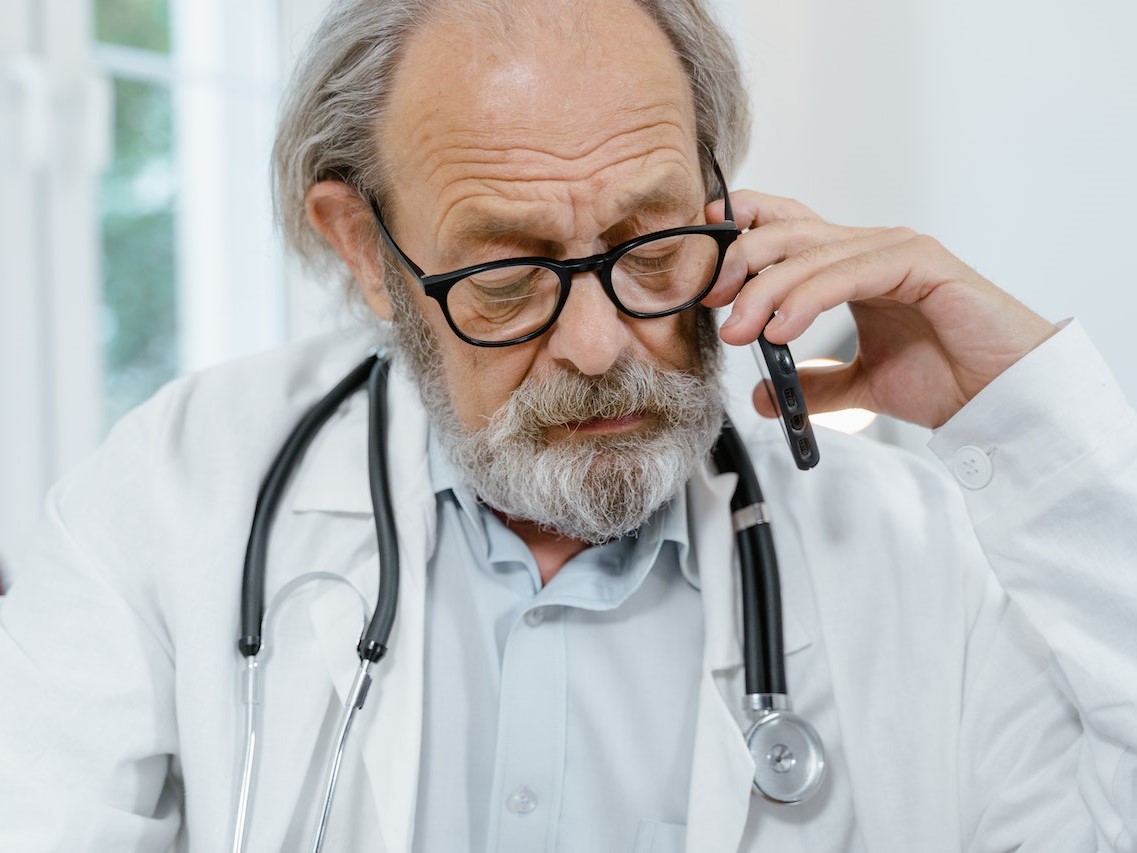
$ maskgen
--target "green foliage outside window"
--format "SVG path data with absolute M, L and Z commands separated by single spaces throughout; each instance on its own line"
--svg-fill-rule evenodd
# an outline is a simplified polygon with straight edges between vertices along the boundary
M 177 373 L 177 291 L 175 253 L 175 181 L 172 97 L 170 85 L 115 76 L 114 150 L 112 163 L 104 176 L 101 189 L 104 310 L 105 421 L 108 425 Z M 95 0 L 95 24 L 97 41 L 168 55 L 170 46 L 169 13 L 167 0 Z
M 102 183 L 102 207 L 105 340 L 106 414 L 109 423 L 146 397 L 177 373 L 177 314 L 171 101 L 169 88 L 118 79 L 115 83 L 116 150 L 113 163 Z
M 165 54 L 170 52 L 169 0 L 94 0 L 95 37 L 97 42 L 128 46 Z

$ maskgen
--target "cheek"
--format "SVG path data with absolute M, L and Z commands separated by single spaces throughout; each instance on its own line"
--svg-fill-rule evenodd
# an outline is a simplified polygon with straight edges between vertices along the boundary
M 497 410 L 525 375 L 524 365 L 515 364 L 524 354 L 511 351 L 525 347 L 498 349 L 476 347 L 465 343 L 452 332 L 436 301 L 412 290 L 410 298 L 413 304 L 411 308 L 425 325 L 432 342 L 434 366 L 441 372 L 433 381 L 441 381 L 455 413 L 468 430 L 481 429 L 488 417 Z
M 525 345 L 498 349 L 475 347 L 466 344 L 450 334 L 450 340 L 443 344 L 444 370 L 450 395 L 456 412 L 464 426 L 470 430 L 478 430 L 505 403 L 513 392 L 527 377 L 534 358 Z
M 686 311 L 681 314 L 650 321 L 641 321 L 637 324 L 637 338 L 650 356 L 660 367 L 676 370 L 689 370 L 698 364 L 697 343 L 696 316 L 694 311 Z

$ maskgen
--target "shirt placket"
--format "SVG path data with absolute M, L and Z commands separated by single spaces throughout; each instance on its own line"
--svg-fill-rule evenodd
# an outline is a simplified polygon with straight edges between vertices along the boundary
M 494 815 L 489 824 L 486 851 L 538 851 L 555 849 L 565 766 L 567 682 L 564 611 L 561 607 L 534 605 L 525 610 L 515 622 L 507 639 L 503 657 L 494 779 L 490 792 L 489 814 Z

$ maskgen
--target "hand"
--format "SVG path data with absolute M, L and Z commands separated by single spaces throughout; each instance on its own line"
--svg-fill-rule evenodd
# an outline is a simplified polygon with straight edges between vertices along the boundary
M 1004 370 L 1057 331 L 1056 327 L 983 278 L 933 239 L 905 228 L 850 228 L 827 223 L 796 201 L 747 190 L 730 195 L 736 222 L 744 232 L 727 253 L 720 276 L 703 304 L 717 308 L 733 302 L 732 313 L 719 332 L 725 343 L 748 345 L 764 330 L 771 343 L 788 343 L 799 337 L 822 312 L 847 302 L 856 325 L 859 350 L 850 364 L 800 370 L 802 389 L 812 412 L 859 406 L 929 427 L 939 427 Z M 765 416 L 777 414 L 761 386 L 753 393 L 755 407 Z M 722 201 L 707 206 L 708 222 L 723 221 Z

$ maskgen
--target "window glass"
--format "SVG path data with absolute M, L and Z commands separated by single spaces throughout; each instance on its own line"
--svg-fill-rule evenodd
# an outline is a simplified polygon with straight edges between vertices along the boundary
M 101 207 L 103 256 L 105 409 L 108 424 L 149 395 L 177 372 L 176 274 L 174 252 L 174 173 L 170 87 L 119 78 L 115 79 L 115 148 L 113 161 L 102 182 Z
M 108 426 L 178 372 L 175 204 L 176 194 L 168 0 L 93 0 L 98 58 L 114 84 L 114 151 L 101 185 L 100 212 L 103 259 L 104 421 Z
M 170 21 L 168 0 L 94 0 L 95 37 L 98 42 L 132 47 L 165 54 L 170 52 Z

